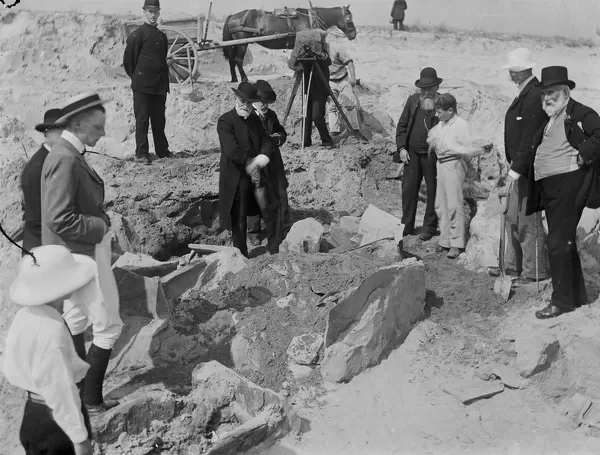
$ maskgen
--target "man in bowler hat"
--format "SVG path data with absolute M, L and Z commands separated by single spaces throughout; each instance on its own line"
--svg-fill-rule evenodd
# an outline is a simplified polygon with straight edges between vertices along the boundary
M 165 115 L 167 93 L 169 93 L 169 71 L 167 63 L 168 41 L 165 33 L 157 28 L 157 22 L 160 15 L 160 7 L 159 0 L 145 0 L 143 8 L 146 22 L 128 36 L 123 58 L 123 65 L 126 72 L 132 81 L 131 87 L 133 91 L 134 113 L 136 120 L 136 160 L 143 163 L 150 164 L 148 136 L 148 127 L 151 123 L 156 155 L 160 158 L 170 157 L 169 145 L 164 132 L 166 122 Z
M 570 95 L 576 84 L 569 79 L 567 67 L 551 66 L 542 69 L 540 83 L 536 85 L 541 90 L 543 107 L 548 117 L 533 139 L 534 154 L 528 169 L 528 189 L 527 212 L 528 216 L 545 209 L 548 226 L 547 240 L 552 284 L 552 295 L 550 304 L 535 313 L 538 319 L 552 318 L 571 311 L 589 302 L 576 241 L 577 227 L 584 208 L 590 204 L 590 188 L 587 177 L 594 174 L 600 155 L 600 117 L 596 111 L 572 99 Z
M 235 107 L 218 118 L 217 127 L 221 150 L 219 185 L 219 206 L 221 229 L 231 229 L 233 246 L 239 249 L 244 256 L 248 257 L 247 238 L 247 218 L 249 206 L 254 196 L 266 225 L 267 237 L 267 248 L 270 254 L 278 253 L 280 240 L 276 234 L 277 212 L 277 200 L 266 170 L 273 156 L 273 143 L 257 115 L 253 111 L 253 103 L 261 101 L 255 86 L 248 82 L 242 82 L 234 91 L 236 98 Z
M 35 154 L 31 158 L 24 167 L 21 174 L 21 187 L 23 194 L 23 219 L 24 223 L 23 246 L 23 255 L 31 249 L 42 245 L 41 220 L 41 184 L 40 180 L 44 163 L 52 147 L 60 137 L 64 128 L 64 124 L 55 124 L 56 120 L 62 116 L 62 111 L 59 109 L 50 109 L 44 115 L 44 121 L 35 126 L 36 131 L 44 134 L 45 141 Z
M 421 240 L 426 241 L 432 238 L 437 228 L 437 217 L 435 211 L 436 183 L 437 174 L 435 154 L 428 154 L 429 147 L 427 140 L 428 133 L 439 121 L 435 114 L 434 102 L 440 85 L 443 79 L 438 77 L 435 68 L 428 67 L 421 70 L 420 77 L 414 84 L 421 90 L 408 98 L 398 123 L 396 133 L 396 139 L 397 153 L 394 157 L 394 161 L 400 161 L 404 163 L 404 170 L 402 182 L 402 206 L 403 210 L 402 221 L 404 225 L 404 235 L 412 235 L 414 231 L 420 185 L 424 176 L 427 187 L 427 201 L 423 226 L 424 230 L 419 236 Z

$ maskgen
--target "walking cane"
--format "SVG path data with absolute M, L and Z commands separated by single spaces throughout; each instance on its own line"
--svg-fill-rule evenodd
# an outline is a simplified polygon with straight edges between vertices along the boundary
M 539 258 L 538 259 L 539 254 L 538 245 L 539 232 L 538 221 L 538 214 L 536 213 L 534 214 L 535 218 L 535 236 L 536 234 L 535 243 L 535 262 L 536 284 L 536 289 L 538 294 L 540 292 L 539 283 L 539 268 L 538 264 Z

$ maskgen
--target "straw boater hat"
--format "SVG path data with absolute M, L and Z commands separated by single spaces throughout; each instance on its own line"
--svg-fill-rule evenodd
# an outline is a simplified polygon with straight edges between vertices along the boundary
M 93 280 L 97 272 L 97 266 L 94 260 L 87 256 L 76 254 L 71 254 L 67 248 L 61 245 L 45 245 L 31 250 L 37 262 L 37 266 L 32 257 L 28 255 L 24 256 L 20 262 L 18 274 L 10 289 L 10 298 L 14 303 L 24 306 L 37 306 L 49 303 L 65 297 L 82 288 Z
M 536 85 L 542 89 L 544 89 L 556 85 L 567 85 L 571 90 L 575 88 L 576 85 L 574 81 L 569 80 L 567 68 L 562 66 L 550 66 L 542 69 L 541 76 L 541 81 Z
M 443 79 L 438 77 L 435 69 L 431 67 L 427 67 L 421 70 L 421 71 L 419 80 L 415 81 L 415 85 L 419 88 L 428 88 L 440 85 Z
M 526 48 L 519 48 L 512 51 L 507 54 L 507 63 L 503 67 L 503 69 L 507 69 L 514 72 L 519 72 L 531 69 L 536 66 L 536 63 L 532 61 L 532 53 Z
M 62 116 L 62 109 L 49 109 L 44 115 L 43 123 L 37 124 L 34 129 L 42 133 L 50 129 L 57 128 L 63 128 L 65 124 L 57 124 L 57 120 Z
M 233 91 L 240 101 L 245 102 L 257 102 L 262 100 L 258 94 L 257 89 L 255 85 L 249 82 L 243 82 L 239 84 L 238 89 L 232 88 Z
M 276 93 L 268 82 L 264 80 L 257 80 L 256 85 L 257 90 L 259 96 L 264 103 L 274 103 L 276 100 Z
M 56 120 L 56 123 L 63 123 L 65 122 L 74 115 L 93 107 L 103 105 L 104 102 L 97 93 L 83 93 L 71 99 L 67 105 L 62 110 L 62 116 Z

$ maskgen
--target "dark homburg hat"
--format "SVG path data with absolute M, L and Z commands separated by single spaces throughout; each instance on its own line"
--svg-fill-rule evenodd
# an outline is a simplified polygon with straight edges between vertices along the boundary
M 239 84 L 238 89 L 232 88 L 232 89 L 236 96 L 243 102 L 256 102 L 261 101 L 261 97 L 258 94 L 257 87 L 253 84 L 249 82 L 243 82 Z
M 144 3 L 143 9 L 154 8 L 161 10 L 160 9 L 160 5 L 159 0 L 145 0 Z
M 570 89 L 574 89 L 576 85 L 573 81 L 569 80 L 567 68 L 562 66 L 550 66 L 542 69 L 541 74 L 541 81 L 536 85 L 542 89 L 557 85 L 567 85 Z
M 104 101 L 100 99 L 99 95 L 95 93 L 85 93 L 72 98 L 70 101 L 62 110 L 62 116 L 55 123 L 63 123 L 67 121 L 70 117 L 83 111 L 93 107 L 102 105 Z
M 272 103 L 276 101 L 276 93 L 268 82 L 264 80 L 257 80 L 256 85 L 257 90 L 259 96 L 264 103 Z
M 65 124 L 57 124 L 57 120 L 62 116 L 62 109 L 51 109 L 46 111 L 44 115 L 43 123 L 37 124 L 34 129 L 42 133 L 48 130 L 54 128 L 63 128 Z
M 420 79 L 415 82 L 415 85 L 420 88 L 427 88 L 436 86 L 441 84 L 444 79 L 438 77 L 435 69 L 430 67 L 425 67 L 427 68 L 422 69 L 420 75 Z

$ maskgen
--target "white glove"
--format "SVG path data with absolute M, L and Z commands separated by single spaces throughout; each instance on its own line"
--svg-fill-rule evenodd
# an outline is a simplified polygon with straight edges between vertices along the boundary
M 255 157 L 252 163 L 260 167 L 260 168 L 264 168 L 270 161 L 269 157 L 263 154 L 259 154 L 259 155 Z

